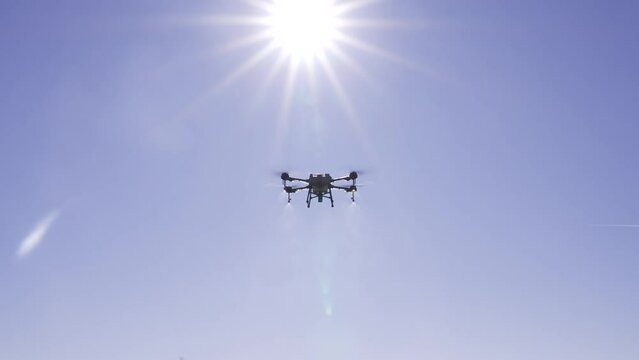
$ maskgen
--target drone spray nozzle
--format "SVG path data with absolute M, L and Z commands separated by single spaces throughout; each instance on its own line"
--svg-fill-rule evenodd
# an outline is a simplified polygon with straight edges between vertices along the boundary
M 290 177 L 288 173 L 287 172 L 283 172 L 281 175 L 281 179 L 284 181 L 286 181 L 290 180 Z
M 358 178 L 358 173 L 356 171 L 352 171 L 349 175 L 350 179 L 355 180 Z

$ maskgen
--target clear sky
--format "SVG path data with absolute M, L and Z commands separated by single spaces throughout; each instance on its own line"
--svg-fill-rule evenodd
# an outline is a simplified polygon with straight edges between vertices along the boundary
M 246 71 L 237 72 L 266 42 L 239 43 L 257 29 L 255 24 L 237 24 L 238 16 L 264 16 L 264 10 L 244 2 L 225 0 L 1 1 L 0 9 L 0 358 L 9 360 L 270 359 L 532 359 L 639 359 L 639 174 L 637 170 L 639 123 L 639 4 L 635 1 L 487 1 L 402 0 L 369 2 L 343 16 L 360 24 L 342 31 L 362 42 L 340 43 L 344 57 L 327 52 L 334 76 L 316 59 L 311 66 L 300 66 L 295 82 L 289 81 L 291 59 L 286 57 L 276 72 L 280 47 Z M 355 206 L 344 192 L 335 194 L 336 208 L 316 203 L 308 210 L 301 193 L 287 206 L 276 172 L 286 170 L 300 177 L 314 171 L 339 175 L 366 169 Z

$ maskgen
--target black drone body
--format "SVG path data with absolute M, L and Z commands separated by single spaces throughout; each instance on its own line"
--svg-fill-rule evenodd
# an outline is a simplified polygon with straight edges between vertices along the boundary
M 357 191 L 356 180 L 358 177 L 358 173 L 354 171 L 347 176 L 337 178 L 333 178 L 328 174 L 310 174 L 307 179 L 297 178 L 289 176 L 289 174 L 285 172 L 280 175 L 283 182 L 284 189 L 288 196 L 288 201 L 290 204 L 291 198 L 291 194 L 301 190 L 307 190 L 307 207 L 310 207 L 312 199 L 317 199 L 321 204 L 325 198 L 330 199 L 332 208 L 334 205 L 332 190 L 335 189 L 342 190 L 351 193 L 351 198 L 354 203 L 355 199 L 355 192 Z M 334 183 L 339 181 L 352 181 L 352 185 L 344 186 L 335 185 Z M 303 186 L 293 186 L 286 184 L 289 182 L 300 182 L 306 184 Z

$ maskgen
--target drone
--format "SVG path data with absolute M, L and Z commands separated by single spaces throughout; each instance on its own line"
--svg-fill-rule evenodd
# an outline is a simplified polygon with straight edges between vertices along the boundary
M 343 190 L 351 194 L 351 200 L 355 202 L 355 192 L 357 191 L 356 180 L 358 177 L 358 173 L 354 171 L 347 176 L 332 178 L 330 174 L 310 174 L 307 179 L 292 177 L 285 172 L 280 175 L 283 183 L 284 189 L 288 196 L 288 203 L 291 203 L 291 195 L 301 190 L 308 190 L 306 199 L 307 207 L 310 208 L 313 199 L 317 199 L 319 203 L 323 202 L 324 198 L 328 198 L 331 203 L 331 207 L 334 207 L 332 189 Z M 341 186 L 333 184 L 339 181 L 352 181 L 352 185 L 348 186 Z M 294 186 L 288 185 L 288 182 L 299 182 L 307 184 L 303 186 Z

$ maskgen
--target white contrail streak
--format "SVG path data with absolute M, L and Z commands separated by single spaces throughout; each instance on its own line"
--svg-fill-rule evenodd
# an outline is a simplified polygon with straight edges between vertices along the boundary
M 639 228 L 639 224 L 596 224 L 592 226 L 599 227 L 608 227 L 627 228 Z
M 54 210 L 48 214 L 45 218 L 41 220 L 29 234 L 25 237 L 20 246 L 16 254 L 18 258 L 23 258 L 29 254 L 33 251 L 39 246 L 53 224 L 56 221 L 60 214 L 59 210 Z

